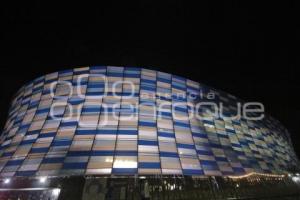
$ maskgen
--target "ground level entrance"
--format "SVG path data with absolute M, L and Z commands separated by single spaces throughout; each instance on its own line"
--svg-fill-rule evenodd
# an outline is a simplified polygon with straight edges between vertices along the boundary
M 234 179 L 222 177 L 194 177 L 172 176 L 149 176 L 129 177 L 125 176 L 119 177 L 74 177 L 48 177 L 46 180 L 42 181 L 37 178 L 16 178 L 12 179 L 8 182 L 2 182 L 0 190 L 0 200 L 38 200 L 102 200 L 173 200 L 202 200 L 247 199 L 300 199 L 300 183 L 287 176 L 281 177 L 268 177 L 252 176 L 238 179 Z

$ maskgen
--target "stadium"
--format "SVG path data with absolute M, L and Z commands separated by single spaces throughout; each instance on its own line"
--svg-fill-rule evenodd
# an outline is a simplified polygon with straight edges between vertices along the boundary
M 56 72 L 39 77 L 23 86 L 13 97 L 5 126 L 0 139 L 0 199 L 152 199 L 210 199 L 281 198 L 299 198 L 300 185 L 299 162 L 293 148 L 288 130 L 277 120 L 265 113 L 262 105 L 255 102 L 247 102 L 227 93 L 179 76 L 143 68 L 103 66 L 91 66 Z

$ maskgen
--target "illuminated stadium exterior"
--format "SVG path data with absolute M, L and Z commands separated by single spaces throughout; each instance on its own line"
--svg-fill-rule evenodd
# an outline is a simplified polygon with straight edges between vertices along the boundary
M 3 179 L 50 177 L 58 178 L 69 177 L 149 177 L 215 177 L 237 179 L 250 176 L 264 176 L 282 179 L 289 173 L 297 170 L 299 163 L 293 149 L 288 131 L 276 119 L 264 114 L 258 119 L 254 113 L 238 115 L 240 108 L 246 109 L 245 102 L 229 94 L 181 77 L 161 72 L 140 68 L 95 66 L 57 72 L 40 77 L 25 85 L 19 90 L 12 101 L 7 121 L 0 139 L 0 174 Z M 216 109 L 221 112 L 214 113 Z

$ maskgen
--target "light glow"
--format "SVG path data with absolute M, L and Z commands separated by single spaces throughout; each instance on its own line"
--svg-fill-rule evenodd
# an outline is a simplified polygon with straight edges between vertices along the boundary
M 114 162 L 114 166 L 112 167 L 117 168 L 137 168 L 137 163 L 136 161 L 128 160 L 117 160 Z
M 6 184 L 10 183 L 11 180 L 9 178 L 5 178 L 7 179 L 4 179 L 4 184 Z
M 41 183 L 45 183 L 47 179 L 47 177 L 40 177 L 39 182 Z
M 58 188 L 56 188 L 52 190 L 52 195 L 56 197 L 59 195 L 60 191 L 60 189 Z
M 292 176 L 292 181 L 294 181 L 296 183 L 300 183 L 300 178 L 296 176 L 294 176 L 293 178 Z

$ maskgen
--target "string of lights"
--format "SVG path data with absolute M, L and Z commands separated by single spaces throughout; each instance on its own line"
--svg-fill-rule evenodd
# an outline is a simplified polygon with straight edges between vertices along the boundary
M 244 175 L 236 176 L 228 176 L 228 178 L 233 179 L 240 179 L 247 178 L 251 176 L 260 176 L 267 177 L 278 178 L 282 178 L 286 176 L 285 174 L 271 174 L 263 173 L 251 172 L 249 173 Z

